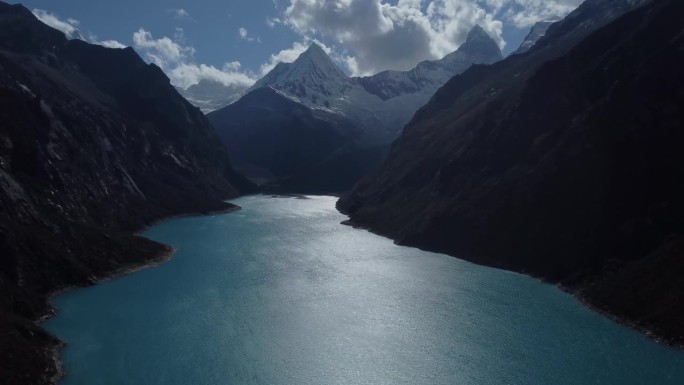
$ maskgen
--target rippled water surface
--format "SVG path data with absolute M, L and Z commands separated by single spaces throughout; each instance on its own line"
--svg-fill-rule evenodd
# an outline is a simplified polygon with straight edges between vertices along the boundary
M 346 218 L 335 210 L 333 196 L 302 199 L 255 196 L 235 200 L 244 210 L 226 215 L 174 219 L 151 228 L 144 235 L 178 248 L 172 260 L 162 265 L 89 288 L 71 291 L 54 299 L 60 314 L 44 325 L 69 343 L 62 355 L 67 373 L 64 384 L 437 384 L 684 384 L 684 353 L 657 344 L 638 333 L 618 325 L 589 310 L 562 291 L 524 276 L 471 264 L 455 258 L 394 245 L 390 240 L 339 224 Z

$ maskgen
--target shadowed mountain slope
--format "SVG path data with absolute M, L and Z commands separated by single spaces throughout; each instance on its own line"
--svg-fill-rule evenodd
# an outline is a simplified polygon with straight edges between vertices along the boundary
M 386 71 L 371 77 L 348 78 L 335 64 L 320 46 L 314 43 L 292 63 L 281 63 L 255 84 L 251 91 L 238 102 L 207 115 L 230 150 L 232 161 L 251 179 L 283 192 L 336 193 L 347 190 L 363 175 L 377 168 L 387 152 L 390 144 L 397 136 L 416 110 L 425 103 L 436 90 L 454 75 L 462 72 L 475 63 L 494 63 L 502 58 L 499 48 L 492 38 L 477 25 L 458 50 L 440 60 L 422 62 L 412 71 Z
M 510 57 L 492 66 L 476 66 L 450 81 L 420 110 L 398 139 L 381 169 L 358 183 L 352 192 L 340 199 L 338 206 L 357 223 L 406 244 L 447 253 L 480 263 L 524 272 L 573 287 L 586 301 L 640 328 L 648 329 L 676 344 L 684 343 L 684 264 L 681 252 L 684 238 L 684 172 L 682 168 L 684 81 L 679 67 L 684 57 L 684 2 L 659 0 L 614 19 L 645 2 L 589 0 L 564 20 L 552 25 L 546 35 L 527 53 Z
M 0 3 L 0 179 L 0 384 L 44 384 L 54 380 L 57 370 L 52 351 L 59 342 L 37 327 L 33 321 L 48 313 L 47 295 L 65 287 L 90 284 L 111 273 L 161 258 L 170 251 L 164 246 L 133 235 L 144 226 L 170 215 L 231 209 L 223 200 L 254 189 L 251 184 L 233 171 L 226 152 L 213 128 L 201 112 L 183 99 L 158 67 L 146 64 L 132 49 L 110 49 L 77 40 L 67 40 L 63 34 L 43 24 L 26 7 Z

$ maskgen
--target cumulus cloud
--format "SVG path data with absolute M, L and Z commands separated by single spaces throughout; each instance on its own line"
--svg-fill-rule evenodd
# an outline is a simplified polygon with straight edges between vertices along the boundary
M 184 9 L 180 8 L 176 8 L 178 9 L 168 9 L 167 12 L 173 15 L 174 18 L 178 20 L 193 20 L 189 13 Z
M 281 24 L 282 22 L 279 18 L 275 17 L 268 17 L 266 20 L 266 25 L 270 27 L 270 28 L 274 28 L 277 24 Z
M 386 69 L 408 70 L 423 60 L 440 58 L 457 49 L 465 40 L 469 31 L 477 24 L 484 28 L 503 50 L 506 43 L 502 35 L 504 22 L 513 24 L 519 28 L 525 28 L 538 21 L 564 16 L 579 5 L 582 0 L 399 0 L 392 2 L 385 0 L 290 0 L 280 20 L 304 37 L 315 36 L 331 39 L 349 51 L 344 59 L 352 73 L 359 75 L 368 75 Z
M 502 37 L 502 23 L 475 1 L 471 0 L 435 0 L 427 2 L 419 0 L 399 0 L 395 5 L 379 0 L 292 0 L 284 13 L 285 22 L 296 31 L 303 35 L 319 35 L 331 38 L 352 52 L 346 61 L 354 74 L 371 74 L 388 68 L 403 70 L 412 69 L 420 60 L 440 58 L 457 49 L 465 40 L 469 31 L 478 23 L 503 47 L 505 43 Z
M 340 55 L 331 48 L 317 39 L 305 38 L 301 41 L 296 41 L 289 47 L 270 55 L 267 61 L 259 67 L 258 71 L 242 70 L 240 62 L 235 61 L 224 64 L 223 68 L 220 70 L 210 66 L 201 65 L 197 66 L 193 65 L 185 65 L 177 71 L 172 70 L 167 72 L 173 74 L 172 79 L 179 79 L 184 76 L 189 79 L 188 85 L 194 84 L 201 79 L 206 78 L 222 82 L 227 85 L 236 84 L 244 87 L 248 87 L 252 85 L 259 79 L 264 76 L 269 72 L 279 63 L 289 63 L 293 62 L 315 42 L 334 60 L 339 61 L 343 61 L 347 59 Z M 177 82 L 185 85 L 185 81 L 181 82 Z
M 241 27 L 238 29 L 238 33 L 241 39 L 244 40 L 251 41 L 255 40 L 253 38 L 249 36 L 249 33 L 247 29 L 243 27 Z
M 260 38 L 259 37 L 255 37 L 250 35 L 248 30 L 244 27 L 240 27 L 238 30 L 238 34 L 240 38 L 240 39 L 251 42 L 255 41 L 260 42 L 261 42 Z
M 107 40 L 98 42 L 101 45 L 108 48 L 122 49 L 127 47 L 126 45 L 115 40 Z
M 259 71 L 260 76 L 264 76 L 270 71 L 279 63 L 290 63 L 295 61 L 302 53 L 306 51 L 313 42 L 317 43 L 324 51 L 327 54 L 335 60 L 341 61 L 345 59 L 335 53 L 331 47 L 329 47 L 317 39 L 305 38 L 302 41 L 294 42 L 292 46 L 271 55 L 266 63 L 262 64 Z
M 33 9 L 32 12 L 37 18 L 45 24 L 62 32 L 69 38 L 72 38 L 78 31 L 77 26 L 80 24 L 78 20 L 71 18 L 64 20 L 60 19 L 57 15 L 41 9 Z
M 253 71 L 241 69 L 239 62 L 227 63 L 219 68 L 204 64 L 196 64 L 194 60 L 195 49 L 186 43 L 182 28 L 177 30 L 173 37 L 154 38 L 149 31 L 142 28 L 133 34 L 133 45 L 145 59 L 158 65 L 168 74 L 174 84 L 185 88 L 205 78 L 229 85 L 249 86 L 259 77 L 264 75 L 279 62 L 292 62 L 315 40 L 335 61 L 345 64 L 353 75 L 368 75 L 387 69 L 409 70 L 422 60 L 440 58 L 456 49 L 464 42 L 469 31 L 477 24 L 484 28 L 502 49 L 506 45 L 502 33 L 504 23 L 520 28 L 528 28 L 537 21 L 561 18 L 577 7 L 584 0 L 287 0 L 282 8 L 273 0 L 279 17 L 266 17 L 266 26 L 286 25 L 300 35 L 300 39 L 287 48 L 271 55 L 265 63 Z M 64 20 L 44 10 L 34 9 L 33 13 L 43 22 L 63 32 L 70 38 L 83 38 L 78 30 L 79 22 L 73 19 Z M 124 48 L 126 44 L 113 40 L 100 41 L 91 35 L 89 41 L 111 48 Z M 192 20 L 190 14 L 182 8 L 166 10 L 176 19 Z M 246 41 L 261 41 L 242 26 L 238 31 L 238 37 Z M 319 39 L 334 43 L 335 49 L 322 43 Z
M 104 46 L 108 48 L 125 48 L 127 46 L 115 40 L 108 40 L 100 41 L 94 34 L 89 34 L 87 39 L 79 30 L 78 27 L 80 23 L 77 19 L 69 18 L 63 20 L 56 15 L 47 11 L 39 9 L 33 9 L 32 12 L 38 19 L 47 25 L 64 33 L 68 39 L 79 39 L 90 43 Z
M 246 73 L 240 72 L 240 65 L 238 61 L 224 64 L 222 70 L 206 64 L 179 63 L 172 68 L 166 71 L 173 84 L 182 88 L 186 88 L 203 80 L 210 80 L 222 83 L 228 86 L 236 86 L 242 88 L 247 88 L 254 84 L 255 79 Z
M 170 65 L 182 62 L 194 55 L 195 49 L 189 46 L 184 46 L 168 37 L 165 36 L 158 39 L 154 39 L 151 33 L 141 28 L 133 34 L 133 41 L 135 48 L 143 51 L 148 60 L 156 64 L 161 68 L 165 68 Z
M 249 87 L 256 81 L 252 73 L 241 71 L 241 66 L 239 62 L 228 62 L 220 69 L 210 65 L 194 63 L 195 48 L 185 45 L 185 38 L 182 29 L 178 28 L 173 39 L 166 36 L 157 39 L 148 31 L 142 28 L 133 34 L 134 48 L 140 52 L 147 60 L 159 66 L 169 77 L 173 84 L 182 88 L 186 88 L 204 79 L 216 81 L 228 86 Z

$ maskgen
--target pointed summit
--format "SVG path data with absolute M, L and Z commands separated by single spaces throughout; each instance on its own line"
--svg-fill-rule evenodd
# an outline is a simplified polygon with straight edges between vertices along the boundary
M 494 39 L 479 25 L 475 25 L 468 34 L 465 42 L 456 51 L 449 54 L 439 61 L 443 65 L 450 69 L 451 72 L 460 73 L 464 71 L 472 64 L 491 64 L 503 59 L 502 53 Z
M 323 49 L 318 43 L 314 42 L 312 42 L 309 47 L 301 56 L 307 56 L 316 55 L 327 56 L 327 55 Z
M 298 58 L 296 59 L 294 63 L 307 60 L 322 63 L 324 63 L 331 60 L 329 57 L 320 45 L 314 42 L 307 48 L 307 50 L 300 54 Z
M 457 52 L 467 55 L 491 58 L 497 60 L 486 60 L 489 61 L 497 61 L 503 58 L 499 47 L 495 40 L 479 25 L 475 25 L 468 34 L 466 40 L 459 48 Z
M 304 77 L 316 82 L 323 80 L 327 81 L 339 78 L 346 78 L 346 75 L 340 70 L 326 53 L 321 46 L 314 42 L 310 45 L 308 49 L 297 58 L 292 64 L 290 71 L 290 76 L 300 77 Z
M 493 44 L 498 46 L 494 40 L 480 25 L 476 24 L 470 31 L 467 36 L 466 40 L 462 46 L 483 45 L 489 45 Z
M 254 89 L 269 86 L 296 98 L 310 106 L 329 106 L 331 97 L 335 94 L 338 98 L 344 88 L 348 88 L 352 82 L 343 71 L 339 69 L 318 43 L 312 43 L 306 51 L 301 54 L 293 63 L 280 63 L 251 88 Z
M 259 88 L 265 86 L 271 86 L 277 89 L 289 83 L 300 83 L 305 86 L 317 85 L 318 86 L 324 86 L 332 82 L 345 82 L 349 80 L 345 74 L 340 70 L 325 52 L 321 46 L 314 42 L 292 63 L 280 63 L 265 76 L 256 83 L 253 89 Z
M 490 37 L 488 33 L 478 24 L 476 24 L 470 31 L 468 34 L 466 41 L 479 38 Z

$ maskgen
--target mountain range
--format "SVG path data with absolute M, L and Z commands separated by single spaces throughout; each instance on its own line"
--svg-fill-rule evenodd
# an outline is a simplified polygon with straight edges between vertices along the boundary
M 244 97 L 235 103 L 207 115 L 228 148 L 235 166 L 252 179 L 276 189 L 303 192 L 339 192 L 349 188 L 364 174 L 378 166 L 395 138 L 417 109 L 428 101 L 435 91 L 453 76 L 476 64 L 491 64 L 502 59 L 499 47 L 481 27 L 475 26 L 458 50 L 439 60 L 421 62 L 411 71 L 385 71 L 370 77 L 349 77 L 336 65 L 319 45 L 314 43 L 292 63 L 281 63 L 256 83 Z
M 238 209 L 223 200 L 256 191 L 343 193 L 337 208 L 351 217 L 349 223 L 391 238 L 398 243 L 452 255 L 479 263 L 529 274 L 566 288 L 591 306 L 677 346 L 684 346 L 684 172 L 682 168 L 684 81 L 680 68 L 684 58 L 684 2 L 677 0 L 588 0 L 562 20 L 536 24 L 516 53 L 504 59 L 496 43 L 481 27 L 475 27 L 458 50 L 439 60 L 421 62 L 411 71 L 387 71 L 368 77 L 348 77 L 316 43 L 293 63 L 281 63 L 249 89 L 204 81 L 186 90 L 177 90 L 159 67 L 144 62 L 133 49 L 107 49 L 43 25 L 26 7 L 0 2 L 0 349 L 0 377 L 5 384 L 53 384 L 60 372 L 54 353 L 62 344 L 36 324 L 52 312 L 48 298 L 67 287 L 88 285 L 141 264 L 162 261 L 170 251 L 166 246 L 134 235 L 142 228 L 168 216 Z

